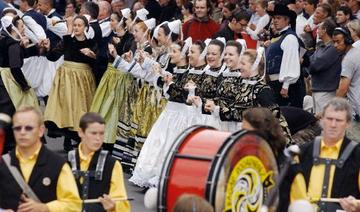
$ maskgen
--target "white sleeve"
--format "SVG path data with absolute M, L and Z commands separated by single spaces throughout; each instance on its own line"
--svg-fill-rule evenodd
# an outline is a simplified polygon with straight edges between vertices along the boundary
M 87 32 L 84 34 L 86 34 L 86 38 L 89 39 L 93 39 L 95 36 L 95 31 L 94 30 L 90 25 L 89 28 Z
M 128 72 L 134 76 L 135 78 L 139 78 L 142 79 L 145 77 L 146 73 L 142 68 L 137 62 L 133 61 L 130 64 L 119 56 L 117 56 L 114 61 L 113 64 L 114 68 L 115 68 L 120 71 L 127 72 Z
M 102 33 L 102 37 L 108 37 L 110 35 L 111 31 L 110 21 L 106 21 L 102 23 L 101 22 L 100 26 Z
M 256 29 L 255 30 L 251 30 L 248 26 L 246 29 L 247 33 L 250 35 L 253 40 L 258 40 L 258 33 L 269 23 L 270 19 L 269 15 L 267 14 L 263 16 L 258 20 L 258 21 L 256 25 Z
M 143 69 L 147 71 L 151 71 L 151 70 L 154 64 L 155 65 L 157 63 L 156 61 L 148 57 L 147 56 L 144 60 L 143 64 L 142 65 Z
M 288 89 L 289 85 L 295 83 L 298 79 L 300 75 L 300 67 L 299 48 L 299 44 L 297 38 L 293 35 L 287 35 L 281 44 L 281 48 L 283 51 L 283 55 L 280 68 L 279 81 L 283 83 L 283 87 L 284 89 Z
M 46 18 L 47 20 L 47 29 L 52 32 L 54 33 L 61 38 L 65 35 L 67 34 L 67 26 L 65 22 L 61 22 L 57 23 L 54 25 L 53 24 L 52 25 L 53 21 L 58 21 L 62 20 L 58 17 L 55 16 L 51 18 Z
M 31 31 L 33 35 L 29 35 L 31 36 L 35 36 L 37 41 L 36 44 L 40 40 L 46 39 L 46 34 L 43 28 L 38 24 L 37 23 L 34 19 L 27 15 L 26 16 L 22 16 L 24 17 L 22 18 L 24 22 L 26 27 Z M 29 38 L 33 41 L 33 39 Z M 26 36 L 28 36 L 27 34 Z M 26 34 L 26 31 L 25 32 Z

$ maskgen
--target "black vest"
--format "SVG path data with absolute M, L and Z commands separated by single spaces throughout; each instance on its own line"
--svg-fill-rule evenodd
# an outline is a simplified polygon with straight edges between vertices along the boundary
M 111 154 L 107 154 L 101 180 L 98 180 L 93 176 L 90 177 L 89 182 L 88 199 L 95 199 L 103 195 L 104 194 L 109 194 L 112 174 L 113 169 L 116 161 L 115 159 L 111 157 Z M 101 150 L 98 150 L 93 156 L 87 171 L 95 171 L 97 166 L 98 160 Z M 87 211 L 98 211 L 100 210 L 105 211 L 102 206 L 101 204 L 89 204 L 83 208 Z M 81 183 L 80 182 L 80 177 L 75 177 L 79 192 L 80 197 L 84 196 L 83 195 L 83 187 Z M 80 166 L 79 150 L 75 151 L 76 162 L 76 166 L 79 170 Z M 73 171 L 73 166 L 72 169 Z
M 349 157 L 345 162 L 342 168 L 336 167 L 335 170 L 331 194 L 331 198 L 342 198 L 351 195 L 358 199 L 360 198 L 360 194 L 358 180 L 359 173 L 360 167 L 360 146 L 358 145 L 353 151 Z M 314 164 L 312 155 L 313 153 L 313 142 L 304 145 L 302 149 L 300 157 L 300 167 L 305 179 L 306 185 L 308 188 L 312 168 Z M 351 143 L 349 139 L 345 137 L 343 141 L 342 145 L 340 149 L 339 156 L 340 157 L 348 144 Z M 323 177 L 322 175 L 318 177 Z
M 42 27 L 45 32 L 47 28 L 47 21 L 44 15 L 41 14 L 37 12 L 33 9 L 30 10 L 24 13 L 24 16 L 29 16 L 38 24 Z M 32 30 L 31 28 L 30 30 Z
M 57 187 L 58 178 L 63 166 L 66 162 L 66 160 L 60 156 L 54 153 L 49 150 L 43 145 L 40 150 L 37 160 L 30 176 L 28 184 L 43 204 L 57 199 L 56 189 Z M 1 161 L 0 162 L 0 208 L 12 209 L 12 210 L 16 211 L 19 203 L 22 192 L 20 187 L 12 176 L 5 163 Z M 11 158 L 11 165 L 15 166 L 21 172 L 18 159 L 16 158 L 15 149 L 9 153 Z

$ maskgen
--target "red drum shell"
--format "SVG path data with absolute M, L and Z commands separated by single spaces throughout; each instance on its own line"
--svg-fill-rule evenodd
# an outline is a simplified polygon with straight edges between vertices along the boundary
M 216 211 L 221 211 L 226 209 L 225 207 L 229 202 L 225 204 L 228 192 L 232 189 L 228 181 L 233 171 L 233 169 L 237 167 L 239 160 L 247 156 L 255 156 L 262 160 L 267 171 L 273 170 L 273 180 L 277 175 L 277 171 L 276 162 L 270 148 L 262 138 L 253 133 L 242 131 L 232 134 L 228 132 L 220 132 L 210 127 L 200 126 L 193 126 L 184 131 L 176 140 L 166 158 L 160 177 L 158 199 L 158 211 L 170 211 L 173 207 L 176 200 L 179 196 L 185 193 L 196 194 L 205 198 L 215 207 Z

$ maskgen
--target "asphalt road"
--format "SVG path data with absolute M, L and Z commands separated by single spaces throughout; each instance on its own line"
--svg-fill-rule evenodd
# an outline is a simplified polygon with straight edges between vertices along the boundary
M 127 180 L 131 177 L 127 174 L 124 174 L 124 179 L 127 191 L 128 197 L 135 199 L 131 202 L 131 211 L 134 212 L 154 212 L 157 210 L 150 210 L 145 208 L 144 203 L 144 194 L 143 189 L 134 185 Z M 66 157 L 66 154 L 62 147 L 63 145 L 63 138 L 52 139 L 52 138 L 47 137 L 47 146 L 52 150 Z

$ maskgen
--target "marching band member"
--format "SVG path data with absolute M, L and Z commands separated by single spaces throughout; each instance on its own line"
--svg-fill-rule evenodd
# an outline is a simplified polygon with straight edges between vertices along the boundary
M 41 112 L 33 107 L 28 106 L 19 107 L 13 117 L 13 131 L 15 136 L 16 146 L 10 153 L 5 155 L 0 162 L 0 208 L 9 209 L 16 211 L 42 211 L 46 212 L 67 211 L 80 211 L 80 201 L 74 177 L 69 166 L 64 158 L 54 153 L 41 143 L 40 138 L 44 135 L 45 129 Z
M 94 40 L 86 38 L 85 32 L 89 26 L 87 19 L 83 16 L 77 16 L 72 23 L 68 21 L 68 34 L 63 37 L 63 44 L 47 53 L 47 58 L 52 61 L 58 60 L 60 56 L 64 55 L 64 64 L 61 65 L 57 71 L 49 97 L 48 103 L 45 110 L 45 121 L 54 123 L 59 129 L 64 128 L 65 137 L 64 148 L 67 150 L 71 149 L 71 138 L 78 139 L 76 132 L 78 129 L 78 124 L 82 114 L 89 111 L 93 97 L 95 93 L 95 84 L 94 77 L 91 70 L 95 62 L 96 56 L 94 52 L 96 52 L 96 44 Z M 48 41 L 44 46 L 50 51 L 50 45 Z
M 90 112 L 85 114 L 80 118 L 79 131 L 79 135 L 81 139 L 78 149 L 70 151 L 68 154 L 68 159 L 75 177 L 77 186 L 82 200 L 100 198 L 100 204 L 83 204 L 83 211 L 118 211 L 125 212 L 130 211 L 130 205 L 127 200 L 114 202 L 113 198 L 122 198 L 126 199 L 127 197 L 123 176 L 122 168 L 119 162 L 111 156 L 109 152 L 101 149 L 104 140 L 105 128 L 105 120 L 97 113 Z

